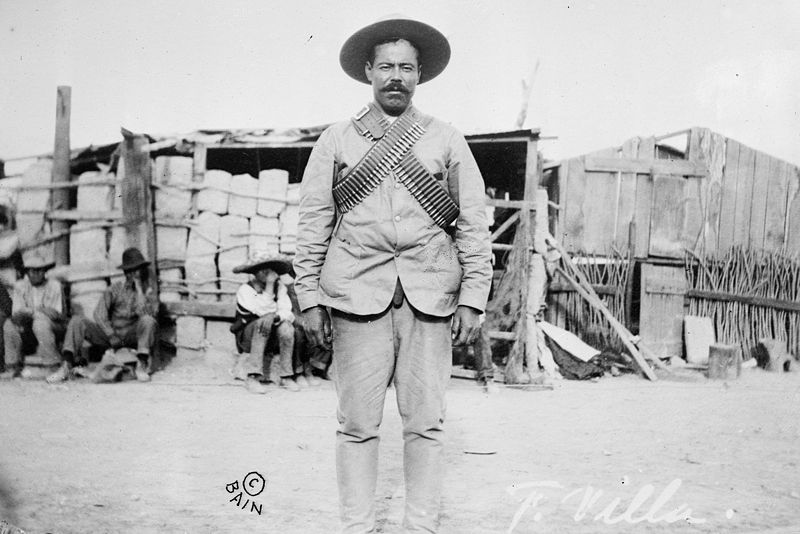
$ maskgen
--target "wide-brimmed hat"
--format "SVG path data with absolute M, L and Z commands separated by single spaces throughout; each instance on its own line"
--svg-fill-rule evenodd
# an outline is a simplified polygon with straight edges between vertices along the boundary
M 41 269 L 46 270 L 52 268 L 55 264 L 53 256 L 53 251 L 51 248 L 46 250 L 39 248 L 23 252 L 23 264 L 26 269 Z
M 137 269 L 150 264 L 150 261 L 146 260 L 138 248 L 132 247 L 125 250 L 122 255 L 122 264 L 117 267 L 124 271 L 128 271 Z
M 263 268 L 268 268 L 280 275 L 292 273 L 292 261 L 290 257 L 276 252 L 260 251 L 255 251 L 247 262 L 233 268 L 233 273 L 248 273 L 253 274 Z
M 448 40 L 443 34 L 431 26 L 415 20 L 404 18 L 392 18 L 376 22 L 359 30 L 346 40 L 340 52 L 340 64 L 345 72 L 354 79 L 363 83 L 370 84 L 364 70 L 366 62 L 370 59 L 375 45 L 380 42 L 392 39 L 404 39 L 415 45 L 419 53 L 419 63 L 422 68 L 419 84 L 424 83 L 438 76 L 448 64 L 451 52 Z

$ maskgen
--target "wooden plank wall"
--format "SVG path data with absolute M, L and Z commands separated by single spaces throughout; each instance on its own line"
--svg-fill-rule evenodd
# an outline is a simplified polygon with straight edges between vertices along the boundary
M 651 255 L 681 258 L 684 246 L 699 253 L 722 254 L 732 246 L 742 246 L 754 249 L 800 251 L 800 168 L 703 128 L 692 128 L 689 133 L 688 160 L 702 164 L 708 171 L 708 176 L 683 178 L 682 198 L 673 198 L 679 191 L 670 189 L 669 202 L 681 202 L 680 208 L 659 197 L 651 174 L 586 172 L 585 157 L 615 157 L 625 159 L 653 159 L 656 142 L 654 138 L 632 138 L 621 146 L 566 160 L 562 163 L 559 175 L 561 193 L 558 232 L 565 247 L 570 253 L 583 252 L 605 254 L 614 246 L 626 249 L 630 236 L 635 258 L 643 259 Z M 681 239 L 670 246 L 650 246 L 651 231 Z M 652 228 L 654 218 L 662 223 L 669 219 L 675 228 Z M 671 213 L 652 213 L 654 205 Z

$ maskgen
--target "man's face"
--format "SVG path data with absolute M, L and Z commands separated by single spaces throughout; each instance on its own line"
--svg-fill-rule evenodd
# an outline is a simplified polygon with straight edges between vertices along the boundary
M 395 42 L 378 45 L 375 50 L 375 57 L 373 63 L 367 62 L 365 69 L 365 73 L 372 86 L 376 103 L 381 107 L 386 114 L 393 116 L 398 116 L 406 110 L 410 103 L 415 91 L 416 86 L 419 81 L 421 71 L 416 50 L 408 41 L 400 40 Z
M 277 273 L 273 270 L 269 268 L 261 268 L 255 272 L 255 278 L 262 284 L 266 286 L 274 283 L 279 277 Z
M 136 269 L 124 271 L 125 278 L 128 282 L 132 283 L 136 281 L 142 282 L 143 276 L 143 269 L 139 268 L 141 269 Z
M 34 286 L 38 286 L 42 285 L 45 281 L 45 270 L 43 269 L 33 268 L 28 270 L 28 276 L 30 283 Z

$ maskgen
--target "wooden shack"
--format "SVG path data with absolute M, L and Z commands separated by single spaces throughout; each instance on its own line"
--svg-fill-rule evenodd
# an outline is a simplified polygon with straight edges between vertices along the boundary
M 621 145 L 546 165 L 542 181 L 555 205 L 550 211 L 550 231 L 573 255 L 584 258 L 586 263 L 613 264 L 626 272 L 621 283 L 604 285 L 602 289 L 622 303 L 618 314 L 638 332 L 645 347 L 662 357 L 682 354 L 682 320 L 693 301 L 726 302 L 796 314 L 800 309 L 800 295 L 792 296 L 788 291 L 764 298 L 750 287 L 735 291 L 702 291 L 690 286 L 698 264 L 712 264 L 731 257 L 735 250 L 751 255 L 788 258 L 800 251 L 800 168 L 704 128 L 693 128 L 661 136 L 632 138 Z M 575 309 L 576 296 L 556 280 L 551 295 L 550 319 L 560 325 L 570 324 L 570 311 Z M 800 349 L 791 321 L 782 324 L 754 326 L 752 331 L 785 340 L 795 353 Z M 741 332 L 725 340 L 750 346 L 753 340 L 744 340 Z M 718 337 L 727 337 L 721 333 L 723 317 L 717 319 Z
M 15 186 L 23 208 L 17 211 L 24 249 L 62 243 L 68 254 L 59 256 L 55 274 L 68 283 L 72 313 L 90 314 L 108 283 L 122 275 L 117 268 L 123 248 L 137 245 L 153 263 L 153 275 L 158 277 L 160 298 L 167 314 L 178 323 L 169 340 L 189 359 L 204 348 L 210 339 L 225 339 L 224 349 L 233 349 L 233 336 L 211 335 L 226 331 L 235 312 L 234 298 L 237 287 L 247 279 L 231 271 L 259 247 L 294 254 L 299 196 L 299 186 L 309 155 L 324 126 L 283 130 L 203 130 L 176 137 L 160 138 L 123 131 L 124 140 L 118 144 L 71 151 L 69 179 L 59 185 L 52 183 L 54 160 L 46 155 L 25 171 Z M 493 197 L 487 203 L 510 212 L 528 205 L 538 182 L 540 159 L 537 149 L 538 129 L 468 135 L 467 139 Z M 501 253 L 511 249 L 509 235 L 495 247 Z M 54 210 L 57 198 L 64 202 Z M 53 193 L 66 190 L 66 197 Z

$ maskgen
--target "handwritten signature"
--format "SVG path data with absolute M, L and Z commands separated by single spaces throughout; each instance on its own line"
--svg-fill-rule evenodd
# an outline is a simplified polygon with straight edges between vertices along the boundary
M 623 522 L 631 524 L 641 523 L 646 521 L 650 523 L 686 521 L 694 525 L 703 524 L 706 520 L 692 516 L 692 510 L 685 503 L 665 512 L 661 511 L 682 485 L 681 479 L 674 479 L 658 495 L 645 513 L 638 515 L 640 510 L 655 492 L 655 487 L 649 483 L 642 486 L 630 501 L 624 511 L 618 512 L 623 499 L 614 496 L 602 509 L 592 515 L 603 503 L 598 504 L 604 494 L 603 490 L 597 489 L 589 485 L 567 492 L 560 500 L 561 505 L 571 501 L 578 503 L 573 516 L 575 522 L 586 520 L 601 521 L 607 525 L 611 525 Z M 547 499 L 544 490 L 568 490 L 557 481 L 534 481 L 510 486 L 505 490 L 512 496 L 530 490 L 522 500 L 507 531 L 511 534 L 528 511 L 534 510 L 534 521 L 540 521 L 543 516 L 537 509 Z M 625 477 L 623 484 L 628 481 Z

